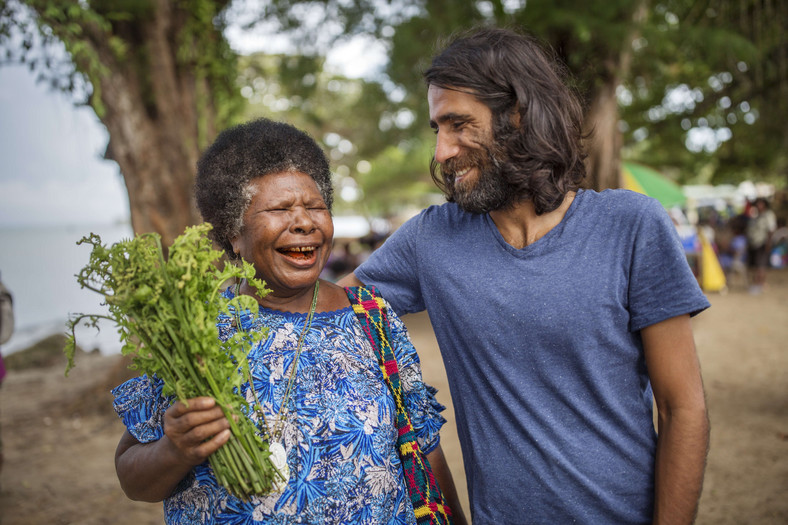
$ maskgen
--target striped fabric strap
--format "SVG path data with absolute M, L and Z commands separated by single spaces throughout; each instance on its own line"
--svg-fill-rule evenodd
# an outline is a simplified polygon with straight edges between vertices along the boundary
M 451 524 L 451 512 L 445 503 L 426 456 L 421 451 L 406 407 L 395 354 L 390 344 L 391 336 L 385 303 L 374 287 L 350 287 L 345 290 L 362 327 L 377 355 L 381 371 L 395 401 L 398 436 L 397 444 L 405 478 L 418 524 L 440 525 Z

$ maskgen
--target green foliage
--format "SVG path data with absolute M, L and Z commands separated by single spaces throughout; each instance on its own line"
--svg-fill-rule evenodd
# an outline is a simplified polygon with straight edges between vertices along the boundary
M 625 152 L 653 166 L 674 166 L 682 182 L 735 183 L 743 179 L 767 180 L 788 174 L 785 152 L 785 142 L 788 135 L 783 116 L 787 105 L 785 93 L 788 83 L 785 71 L 788 67 L 788 40 L 774 34 L 780 24 L 761 18 L 760 38 L 756 38 L 752 30 L 754 6 L 760 2 L 744 1 L 737 3 L 711 2 L 704 6 L 694 2 L 675 0 L 658 3 L 649 13 L 649 20 L 637 41 L 632 73 L 625 79 L 622 116 L 627 128 Z M 757 72 L 768 64 L 780 64 L 780 51 L 784 70 L 782 76 L 775 70 L 759 82 Z
M 30 0 L 24 1 L 4 0 L 0 6 L 0 42 L 6 49 L 6 61 L 26 63 L 33 70 L 39 71 L 39 80 L 47 80 L 53 88 L 69 92 L 78 92 L 83 96 L 92 91 L 93 96 L 82 101 L 92 105 L 100 118 L 105 110 L 100 94 L 100 86 L 91 86 L 91 81 L 109 73 L 109 69 L 100 60 L 97 49 L 89 42 L 89 34 L 96 34 L 106 41 L 109 49 L 114 53 L 114 59 L 122 57 L 125 52 L 123 42 L 111 34 L 109 22 L 95 10 L 82 8 L 79 3 L 60 0 Z M 62 45 L 67 56 L 63 57 L 57 45 Z M 21 46 L 13 46 L 19 39 L 23 40 Z
M 397 145 L 389 146 L 372 159 L 369 171 L 358 176 L 359 182 L 365 194 L 363 205 L 369 214 L 379 216 L 395 215 L 407 205 L 419 208 L 444 201 L 442 196 L 430 178 L 428 166 L 433 153 L 434 136 L 428 133 L 425 137 L 401 142 Z
M 70 0 L 0 0 L 0 45 L 5 49 L 6 61 L 26 63 L 54 88 L 74 94 L 78 102 L 89 104 L 101 120 L 105 117 L 107 109 L 102 94 L 102 80 L 119 75 L 127 82 L 135 82 L 151 113 L 156 113 L 155 76 L 172 73 L 155 70 L 151 53 L 163 51 L 150 49 L 150 38 L 161 38 L 174 46 L 172 59 L 185 84 L 181 89 L 195 89 L 197 93 L 197 112 L 202 117 L 200 143 L 205 145 L 214 138 L 207 133 L 214 127 L 224 128 L 240 108 L 241 102 L 234 82 L 237 71 L 236 58 L 223 35 L 225 23 L 222 13 L 228 0 L 178 0 L 169 2 L 165 22 L 157 21 L 162 7 L 151 0 L 92 0 L 81 2 Z M 164 30 L 162 34 L 153 36 L 157 30 Z
M 421 74 L 442 40 L 456 32 L 482 23 L 528 29 L 548 43 L 565 63 L 588 106 L 605 86 L 619 86 L 619 118 L 624 141 L 623 157 L 679 174 L 684 181 L 734 182 L 743 178 L 763 179 L 776 174 L 788 179 L 788 131 L 784 117 L 788 103 L 788 43 L 783 28 L 788 19 L 784 4 L 762 0 L 636 0 L 579 1 L 573 0 L 486 1 L 464 0 L 273 0 L 247 6 L 258 11 L 250 23 L 264 23 L 266 31 L 289 35 L 299 52 L 292 56 L 246 56 L 238 63 L 224 36 L 228 0 L 173 0 L 178 67 L 193 78 L 201 121 L 199 144 L 205 146 L 211 133 L 239 120 L 262 116 L 289 121 L 313 134 L 330 154 L 338 188 L 351 184 L 360 185 L 370 209 L 396 208 L 426 187 L 431 188 L 426 161 L 419 167 L 411 164 L 412 149 L 395 156 L 390 149 L 417 139 L 432 144 L 427 127 L 426 93 Z M 150 23 L 157 5 L 152 0 L 134 1 L 0 0 L 0 40 L 14 57 L 24 56 L 35 69 L 48 69 L 67 89 L 98 89 L 96 79 L 126 67 L 140 71 L 142 92 L 148 94 L 154 112 L 149 51 L 137 37 Z M 372 80 L 346 79 L 324 70 L 323 54 L 330 46 L 357 35 L 373 37 L 390 49 L 386 72 Z M 73 73 L 65 75 L 54 59 L 34 54 L 37 38 L 44 42 L 63 41 L 73 61 Z M 358 168 L 368 162 L 393 178 L 390 185 Z M 36 31 L 24 30 L 23 4 L 33 10 Z M 104 110 L 95 90 L 89 101 L 99 114 Z M 360 206 L 337 199 L 338 210 Z M 698 136 L 713 137 L 704 148 Z M 674 102 L 683 93 L 684 105 Z M 14 28 L 20 36 L 10 40 Z
M 74 330 L 81 321 L 95 327 L 100 318 L 110 319 L 116 324 L 123 344 L 122 353 L 133 357 L 133 366 L 141 372 L 161 378 L 164 382 L 163 395 L 175 395 L 181 402 L 201 395 L 213 397 L 222 408 L 231 426 L 232 438 L 209 458 L 218 481 L 235 495 L 245 499 L 254 494 L 263 494 L 269 490 L 278 472 L 269 462 L 268 444 L 259 437 L 254 421 L 245 416 L 251 409 L 241 394 L 242 383 L 251 381 L 247 351 L 266 334 L 259 332 L 240 332 L 226 341 L 220 341 L 216 323 L 217 317 L 241 310 L 257 311 L 258 305 L 254 298 L 244 295 L 229 300 L 220 295 L 220 287 L 229 279 L 246 278 L 263 296 L 266 292 L 264 283 L 254 278 L 255 270 L 248 262 L 241 268 L 229 264 L 220 269 L 217 264 L 224 252 L 213 249 L 207 234 L 211 227 L 205 224 L 187 229 L 172 245 L 165 260 L 158 234 L 144 234 L 108 247 L 102 244 L 99 236 L 92 234 L 77 243 L 92 245 L 89 263 L 76 275 L 80 285 L 101 295 L 108 306 L 109 315 L 76 314 L 68 323 L 69 335 L 65 351 L 68 358 L 66 373 L 74 366 L 75 337 Z
M 179 7 L 187 14 L 183 28 L 179 33 L 177 55 L 179 66 L 193 71 L 198 94 L 196 111 L 198 115 L 215 114 L 215 126 L 209 126 L 204 118 L 200 118 L 199 143 L 201 149 L 205 147 L 215 138 L 212 134 L 215 128 L 222 129 L 230 124 L 243 107 L 243 101 L 239 95 L 236 80 L 238 68 L 237 56 L 222 33 L 227 28 L 223 10 L 230 1 L 198 0 L 178 0 Z
M 527 2 L 422 0 L 405 0 L 389 3 L 389 17 L 376 14 L 374 1 L 321 1 L 273 0 L 264 14 L 280 20 L 282 30 L 289 31 L 300 41 L 315 41 L 303 7 L 320 5 L 322 25 L 329 19 L 341 28 L 334 37 L 364 33 L 378 37 L 391 48 L 387 78 L 405 92 L 397 106 L 412 112 L 414 125 L 406 129 L 418 136 L 426 121 L 426 100 L 421 75 L 438 41 L 459 30 L 484 23 L 527 28 L 551 45 L 568 67 L 587 103 L 593 101 L 600 87 L 609 82 L 623 87 L 620 115 L 625 143 L 624 156 L 680 173 L 686 181 L 703 172 L 710 182 L 736 181 L 745 178 L 764 179 L 775 173 L 788 176 L 786 113 L 788 101 L 788 39 L 784 30 L 788 17 L 784 4 L 760 0 L 723 1 L 669 0 L 611 0 L 590 2 L 574 0 L 531 0 Z M 680 108 L 671 101 L 685 90 L 699 99 Z M 698 134 L 716 137 L 704 149 L 695 138 Z
M 387 192 L 386 185 L 368 185 L 367 169 L 379 155 L 413 135 L 413 117 L 410 110 L 392 102 L 382 85 L 378 82 L 347 78 L 326 72 L 323 67 L 323 60 L 317 57 L 257 54 L 242 58 L 239 79 L 242 95 L 249 101 L 241 120 L 265 117 L 289 122 L 311 134 L 320 143 L 331 159 L 338 197 L 335 202 L 335 211 L 339 213 L 351 210 L 357 213 L 380 208 L 382 203 L 389 203 L 384 207 L 397 209 L 410 202 L 413 191 L 399 192 L 393 195 Z M 408 184 L 410 178 L 424 182 L 429 182 L 427 158 L 419 163 L 419 171 L 415 171 L 413 166 L 400 166 L 404 170 L 408 170 L 413 177 L 393 179 L 392 185 Z M 362 188 L 364 198 L 348 201 L 342 200 L 342 188 L 348 185 Z M 418 191 L 431 186 L 431 184 L 418 184 Z

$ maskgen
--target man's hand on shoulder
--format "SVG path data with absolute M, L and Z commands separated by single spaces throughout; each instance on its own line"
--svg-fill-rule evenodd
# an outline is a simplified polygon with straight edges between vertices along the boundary
M 351 273 L 338 280 L 336 284 L 343 287 L 358 286 L 363 286 L 364 284 L 356 277 L 355 273 Z

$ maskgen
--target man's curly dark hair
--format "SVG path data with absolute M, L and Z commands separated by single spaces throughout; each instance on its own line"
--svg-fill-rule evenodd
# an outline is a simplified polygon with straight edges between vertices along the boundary
M 424 74 L 424 80 L 429 85 L 471 94 L 491 109 L 493 138 L 505 155 L 500 170 L 511 190 L 512 200 L 531 199 L 538 215 L 560 207 L 567 192 L 578 189 L 586 173 L 582 144 L 583 134 L 582 128 L 583 110 L 578 98 L 566 82 L 567 74 L 565 68 L 535 37 L 501 28 L 483 27 L 460 33 L 436 56 Z M 446 186 L 438 172 L 438 163 L 433 159 L 430 172 L 436 184 L 446 192 Z M 515 124 L 519 115 L 519 126 Z
M 239 234 L 243 224 L 243 216 L 253 196 L 249 188 L 254 179 L 273 173 L 296 171 L 309 175 L 316 183 L 328 209 L 332 208 L 333 192 L 328 159 L 317 143 L 306 133 L 288 124 L 263 118 L 229 128 L 221 133 L 212 145 L 207 149 L 198 162 L 195 189 L 197 206 L 204 220 L 212 224 L 213 228 L 211 235 L 231 259 L 237 258 L 230 241 Z

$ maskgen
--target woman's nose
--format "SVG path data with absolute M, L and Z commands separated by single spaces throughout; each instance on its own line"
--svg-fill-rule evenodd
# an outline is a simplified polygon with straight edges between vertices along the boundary
M 439 163 L 443 163 L 447 160 L 457 155 L 459 151 L 459 147 L 455 140 L 445 134 L 438 133 L 436 137 L 435 160 Z
M 298 206 L 292 210 L 292 218 L 291 229 L 300 233 L 310 233 L 315 230 L 315 224 L 307 208 Z

